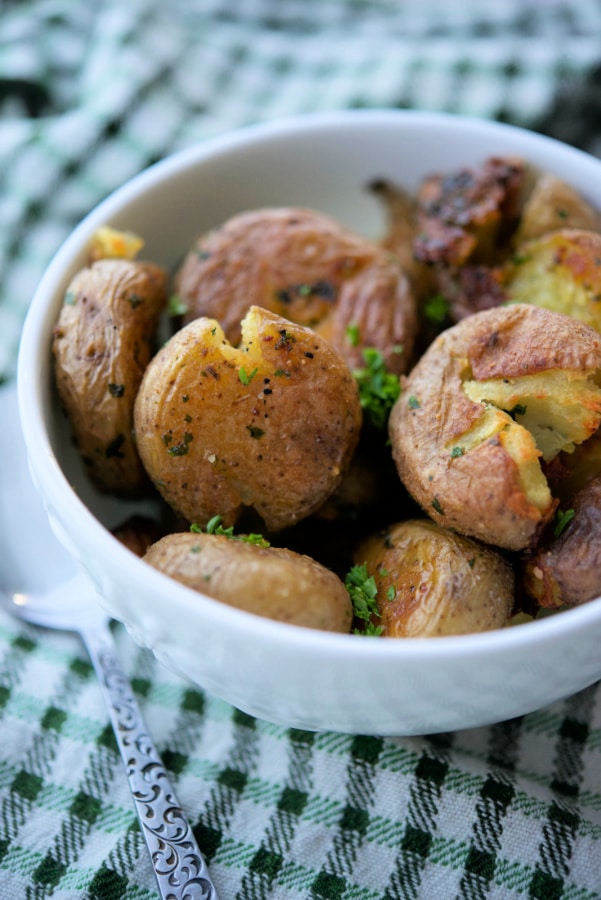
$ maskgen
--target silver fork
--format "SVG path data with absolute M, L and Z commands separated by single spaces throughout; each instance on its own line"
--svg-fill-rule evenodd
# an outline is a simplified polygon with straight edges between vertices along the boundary
M 161 898 L 170 900 L 219 900 L 205 862 L 158 753 L 148 732 L 128 679 L 118 659 L 107 616 L 98 603 L 93 586 L 87 577 L 77 569 L 50 529 L 45 511 L 29 476 L 19 422 L 15 388 L 0 389 L 0 420 L 11 438 L 3 443 L 2 462 L 5 476 L 0 497 L 0 532 L 4 546 L 1 557 L 0 599 L 7 610 L 35 625 L 78 632 L 85 645 L 102 689 L 129 783 L 135 808 L 150 855 Z M 39 562 L 34 568 L 31 564 L 33 547 Z

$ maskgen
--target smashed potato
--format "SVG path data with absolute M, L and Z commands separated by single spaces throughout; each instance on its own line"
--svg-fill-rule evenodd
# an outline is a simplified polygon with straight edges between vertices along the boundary
M 338 486 L 350 462 L 358 440 L 362 418 L 357 385 L 345 363 L 332 347 L 310 329 L 294 324 L 266 310 L 253 306 L 242 321 L 242 337 L 239 349 L 230 345 L 217 321 L 201 317 L 181 329 L 163 347 L 148 366 L 135 403 L 135 430 L 138 450 L 151 479 L 170 506 L 189 521 L 205 525 L 214 515 L 221 515 L 226 526 L 234 523 L 245 506 L 254 508 L 270 531 L 285 528 L 315 511 Z
M 402 481 L 429 516 L 442 525 L 500 547 L 517 550 L 530 546 L 556 506 L 539 460 L 551 460 L 560 450 L 569 450 L 592 435 L 601 423 L 601 337 L 592 328 L 561 314 L 521 303 L 475 314 L 440 334 L 405 380 L 403 393 L 392 409 L 389 425 L 393 454 Z
M 133 408 L 139 385 L 154 349 L 153 345 L 159 317 L 167 301 L 165 270 L 150 263 L 131 259 L 100 259 L 79 272 L 68 286 L 53 337 L 55 380 L 60 399 L 69 419 L 77 446 L 92 480 L 100 490 L 120 496 L 136 496 L 147 491 L 150 484 L 138 455 L 133 435 Z
M 574 317 L 601 331 L 601 234 L 595 232 L 575 229 L 559 229 L 519 245 L 510 263 L 506 265 L 503 275 L 504 289 L 507 299 L 514 302 L 522 302 L 555 310 Z
M 174 533 L 163 538 L 147 549 L 144 560 L 157 569 L 193 589 L 237 608 L 276 620 L 305 627 L 338 632 L 349 632 L 352 619 L 352 607 L 346 588 L 338 576 L 310 558 L 284 548 L 264 547 L 220 535 L 201 533 Z
M 409 367 L 417 327 L 415 301 L 406 276 L 397 261 L 381 247 L 356 234 L 329 217 L 316 211 L 294 208 L 274 208 L 241 213 L 200 238 L 186 257 L 176 277 L 176 292 L 187 311 L 184 318 L 186 323 L 200 316 L 218 319 L 228 340 L 235 345 L 240 339 L 240 323 L 251 305 L 258 305 L 291 321 L 314 329 L 325 336 L 351 367 L 361 365 L 363 348 L 370 347 L 379 349 L 390 371 L 400 373 Z M 349 342 L 347 331 L 352 324 L 358 340 Z
M 512 567 L 499 553 L 468 538 L 457 535 L 427 520 L 408 520 L 396 524 L 361 544 L 356 553 L 356 562 L 365 564 L 377 587 L 376 599 L 378 611 L 373 623 L 380 626 L 384 637 L 428 637 L 481 632 L 506 626 L 512 611 L 514 596 L 514 577 Z

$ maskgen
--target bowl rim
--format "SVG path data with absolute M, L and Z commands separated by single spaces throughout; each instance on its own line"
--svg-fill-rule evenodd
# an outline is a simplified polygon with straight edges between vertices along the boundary
M 354 129 L 368 126 L 427 128 L 455 132 L 458 126 L 474 136 L 482 133 L 506 135 L 534 147 L 569 156 L 576 165 L 588 167 L 601 181 L 601 161 L 578 149 L 515 125 L 448 113 L 407 110 L 371 109 L 308 113 L 240 127 L 174 153 L 143 170 L 110 193 L 85 216 L 62 243 L 41 277 L 25 319 L 17 359 L 17 386 L 20 416 L 32 475 L 52 521 L 52 510 L 61 507 L 65 516 L 81 524 L 88 545 L 95 545 L 102 560 L 130 568 L 142 591 L 161 584 L 178 610 L 198 608 L 214 624 L 244 632 L 247 638 L 259 633 L 263 639 L 276 640 L 285 646 L 326 651 L 332 656 L 347 656 L 351 647 L 358 660 L 398 658 L 448 659 L 475 655 L 555 640 L 561 635 L 563 641 L 601 619 L 601 597 L 536 621 L 483 633 L 372 642 L 361 635 L 333 633 L 275 621 L 229 606 L 178 583 L 154 569 L 126 549 L 95 516 L 71 486 L 54 453 L 43 417 L 43 381 L 37 361 L 40 348 L 48 348 L 50 310 L 67 271 L 99 225 L 155 184 L 218 157 L 222 153 L 278 138 L 330 129 Z

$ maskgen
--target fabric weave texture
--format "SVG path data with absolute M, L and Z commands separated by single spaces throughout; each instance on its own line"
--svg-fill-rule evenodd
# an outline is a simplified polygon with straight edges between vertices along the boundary
M 552 134 L 594 153 L 601 153 L 601 4 L 596 0 L 467 0 L 463 2 L 375 0 L 135 0 L 79 5 L 65 0 L 3 0 L 0 17 L 0 378 L 12 379 L 23 318 L 41 273 L 71 229 L 92 207 L 125 180 L 166 155 L 237 127 L 299 113 L 350 108 L 405 108 L 444 111 L 510 122 Z M 521 719 L 462 732 L 411 738 L 311 733 L 280 727 L 250 717 L 169 673 L 116 626 L 119 651 L 153 735 L 205 855 L 222 899 L 424 900 L 538 898 L 542 900 L 590 900 L 601 897 L 601 697 L 598 686 Z M 158 894 L 95 676 L 78 638 L 25 626 L 0 611 L 0 898 L 8 900 L 156 900 Z

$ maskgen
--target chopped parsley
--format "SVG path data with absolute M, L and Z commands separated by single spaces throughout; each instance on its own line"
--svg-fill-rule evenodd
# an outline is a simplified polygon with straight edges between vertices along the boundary
M 380 617 L 376 600 L 377 592 L 377 587 L 374 577 L 368 575 L 367 564 L 352 566 L 345 578 L 345 586 L 349 594 L 352 604 L 355 618 L 366 623 L 364 629 L 355 629 L 353 633 L 374 636 L 381 635 L 383 628 L 372 623 L 372 617 Z
M 193 439 L 193 435 L 189 432 L 185 432 L 182 440 L 179 444 L 169 447 L 167 451 L 170 456 L 177 457 L 185 455 L 189 452 L 189 444 Z M 166 443 L 164 434 L 163 441 Z
M 67 305 L 75 305 L 77 297 L 76 291 L 68 290 L 64 296 L 64 303 Z
M 121 384 L 109 383 L 108 386 L 108 390 L 112 397 L 119 398 L 123 397 L 125 390 L 125 385 Z
M 359 390 L 360 403 L 369 421 L 378 429 L 385 430 L 390 411 L 401 392 L 399 377 L 387 370 L 382 353 L 377 348 L 364 348 L 363 353 L 365 364 L 364 368 L 354 370 L 353 375 L 357 383 Z
M 575 516 L 575 509 L 570 509 L 563 511 L 559 509 L 555 513 L 553 533 L 556 538 L 560 536 Z
M 356 323 L 350 323 L 346 329 L 346 336 L 351 346 L 356 347 L 358 346 L 360 340 L 360 336 L 359 327 Z
M 235 535 L 233 525 L 226 528 L 222 526 L 222 515 L 216 515 L 209 520 L 206 527 L 206 534 L 221 535 L 231 539 L 249 543 L 264 548 L 268 548 L 270 544 L 262 535 L 254 533 Z M 189 530 L 193 533 L 203 533 L 202 527 L 195 523 L 192 523 Z
M 188 310 L 187 304 L 183 301 L 179 295 L 175 294 L 169 297 L 167 307 L 167 312 L 169 316 L 174 317 L 184 315 Z
M 441 505 L 438 499 L 439 498 L 434 497 L 431 504 L 435 511 L 440 515 L 444 515 L 444 513 Z
M 421 405 L 419 400 L 418 399 L 418 398 L 413 395 L 411 395 L 408 399 L 408 404 L 410 409 L 419 409 Z
M 436 294 L 429 298 L 424 305 L 424 314 L 427 319 L 434 324 L 440 325 L 448 318 L 450 306 L 448 299 L 443 294 Z
M 251 425 L 247 425 L 246 428 L 249 432 L 252 439 L 259 439 L 263 437 L 265 433 L 264 429 Z
M 250 373 L 247 373 L 244 366 L 240 366 L 239 371 L 239 379 L 243 385 L 248 385 L 256 375 L 258 371 L 258 368 L 254 368 Z
M 465 448 L 464 448 L 460 446 L 456 446 L 452 448 L 451 453 L 451 458 L 455 459 L 465 454 Z

